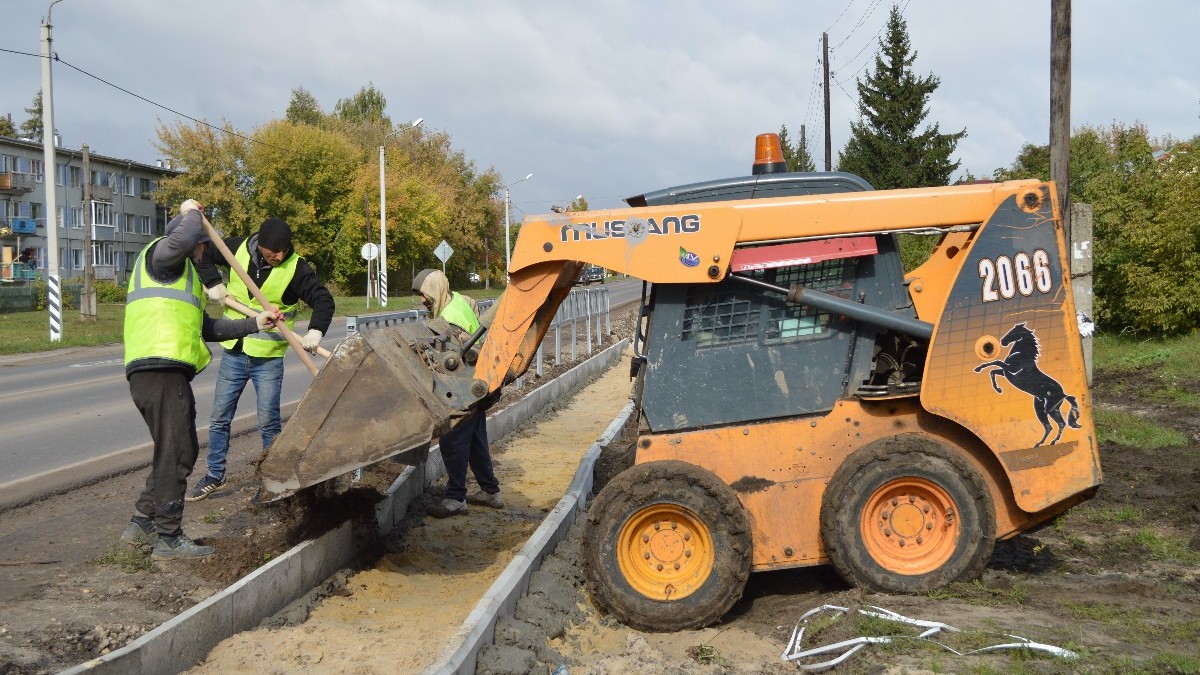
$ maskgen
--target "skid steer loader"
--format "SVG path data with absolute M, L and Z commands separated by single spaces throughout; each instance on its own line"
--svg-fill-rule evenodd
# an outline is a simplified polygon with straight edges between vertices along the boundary
M 357 335 L 339 346 L 260 465 L 264 489 L 283 495 L 388 456 L 419 458 L 433 439 L 527 370 L 556 310 L 586 265 L 600 266 L 644 280 L 633 377 L 638 414 L 632 465 L 609 481 L 588 510 L 583 566 L 593 598 L 628 625 L 653 630 L 696 628 L 715 622 L 738 600 L 750 572 L 830 563 L 850 583 L 893 592 L 921 592 L 981 574 L 997 539 L 1014 536 L 1090 497 L 1102 481 L 1055 186 L 1038 181 L 881 191 L 847 173 L 786 173 L 775 137 L 763 135 L 751 176 L 676 187 L 631 198 L 627 209 L 527 216 L 512 256 L 511 282 L 476 335 L 461 345 L 438 320 Z M 898 234 L 937 234 L 940 240 L 926 263 L 906 274 L 901 267 Z

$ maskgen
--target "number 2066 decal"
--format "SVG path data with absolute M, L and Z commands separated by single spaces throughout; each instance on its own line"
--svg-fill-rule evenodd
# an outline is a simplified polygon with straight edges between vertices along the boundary
M 995 260 L 988 258 L 979 259 L 979 276 L 982 280 L 982 301 L 986 303 L 1002 299 L 1011 299 L 1018 293 L 1023 296 L 1030 296 L 1036 291 L 1043 294 L 1049 293 L 1052 288 L 1052 281 L 1047 251 L 1036 249 L 1032 255 L 1021 251 L 1011 257 L 1004 255 L 998 256 Z

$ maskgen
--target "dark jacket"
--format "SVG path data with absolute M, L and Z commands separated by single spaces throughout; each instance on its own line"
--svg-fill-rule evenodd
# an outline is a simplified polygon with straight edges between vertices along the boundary
M 335 307 L 333 296 L 321 281 L 312 267 L 301 257 L 297 262 L 294 276 L 282 296 L 281 301 L 287 305 L 295 304 L 300 299 L 313 309 L 308 328 L 319 330 L 326 335 L 333 318 Z M 246 271 L 250 277 L 260 288 L 274 269 L 262 257 L 258 251 L 256 234 L 249 237 L 229 237 L 224 239 L 226 246 L 235 254 L 243 242 L 247 242 L 250 255 L 250 263 Z M 215 246 L 209 246 L 197 269 L 205 286 L 211 287 L 224 282 L 218 266 L 229 268 L 229 264 Z M 242 347 L 240 339 L 231 351 L 240 352 Z M 290 246 L 286 256 L 292 256 L 295 248 Z
M 198 212 L 191 211 L 185 216 L 177 216 L 168 223 L 166 236 L 152 244 L 146 255 L 148 275 L 160 283 L 172 283 L 184 273 L 187 261 L 198 241 L 208 240 L 202 236 L 204 229 Z M 206 313 L 203 318 L 202 339 L 209 343 L 244 337 L 257 331 L 255 318 L 235 319 L 213 319 Z M 127 379 L 132 373 L 145 370 L 173 370 L 184 372 L 190 381 L 196 373 L 190 368 L 171 360 L 147 358 L 131 362 L 126 368 Z

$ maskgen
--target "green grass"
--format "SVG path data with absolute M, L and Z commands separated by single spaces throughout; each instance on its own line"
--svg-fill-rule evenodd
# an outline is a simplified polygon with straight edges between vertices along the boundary
M 49 315 L 47 311 L 0 313 L 0 333 L 6 337 L 0 344 L 0 355 L 31 353 L 71 347 L 117 344 L 122 341 L 125 305 L 121 304 L 98 304 L 96 322 L 83 322 L 77 309 L 64 311 L 62 339 L 56 343 L 49 340 Z M 420 304 L 408 293 L 390 299 L 386 309 L 380 308 L 376 299 L 371 300 L 369 308 L 365 296 L 335 297 L 336 316 L 340 317 L 414 309 Z M 466 293 L 478 300 L 498 297 L 503 289 L 467 289 Z M 305 306 L 298 313 L 298 321 L 308 320 L 312 311 Z M 213 316 L 220 316 L 215 305 L 209 304 L 209 313 Z
M 1180 432 L 1162 426 L 1143 418 L 1126 412 L 1098 409 L 1094 410 L 1097 434 L 1101 442 L 1110 442 L 1129 447 L 1144 449 L 1153 449 L 1184 446 L 1188 444 L 1188 437 Z
M 1148 528 L 1144 528 L 1135 532 L 1122 535 L 1114 542 L 1114 546 L 1121 547 L 1132 545 L 1143 547 L 1149 552 L 1149 557 L 1154 560 L 1168 560 L 1181 562 L 1189 564 L 1200 564 L 1200 552 L 1191 550 L 1185 537 L 1174 538 L 1162 535 Z
M 110 546 L 103 555 L 88 561 L 90 564 L 118 566 L 124 572 L 128 573 L 157 571 L 157 567 L 150 557 L 151 548 L 147 546 L 130 546 L 118 543 Z
M 1137 339 L 1121 335 L 1101 334 L 1094 339 L 1094 366 L 1097 371 L 1116 373 L 1152 368 L 1165 385 L 1181 380 L 1187 382 L 1194 381 L 1200 377 L 1200 333 L 1165 339 Z

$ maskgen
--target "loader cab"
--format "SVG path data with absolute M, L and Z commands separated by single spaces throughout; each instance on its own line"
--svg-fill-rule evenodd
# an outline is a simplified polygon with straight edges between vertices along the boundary
M 884 352 L 904 352 L 910 362 L 924 357 L 923 346 L 857 321 L 786 301 L 782 295 L 730 278 L 716 284 L 655 284 L 646 299 L 648 320 L 645 349 L 646 363 L 642 407 L 651 431 L 659 433 L 829 412 L 841 397 L 902 392 L 907 385 L 915 394 L 920 383 L 904 382 L 903 356 L 892 358 Z M 766 266 L 740 274 L 778 286 L 797 284 L 847 299 L 916 317 L 903 280 L 903 270 L 894 234 L 877 234 L 858 238 L 860 246 L 808 264 Z M 874 189 L 864 179 L 849 173 L 794 173 L 780 172 L 709 181 L 655 191 L 625 200 L 631 207 L 864 191 Z M 827 248 L 832 240 L 807 241 L 808 245 Z M 919 377 L 920 368 L 909 362 L 907 368 Z M 847 250 L 845 239 L 833 245 Z

